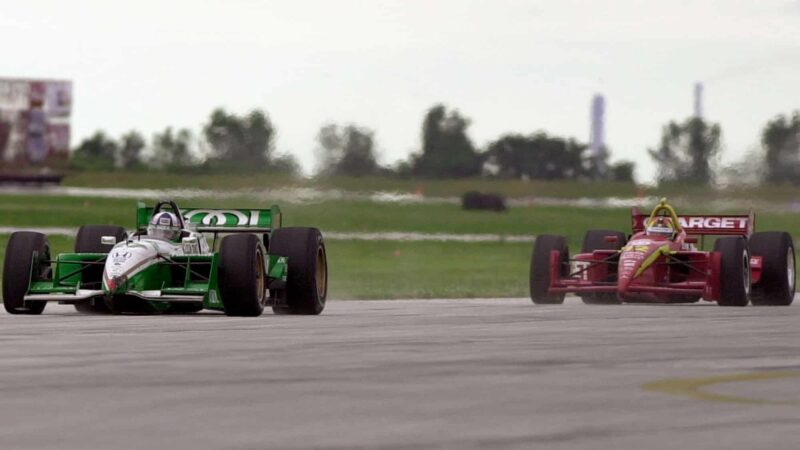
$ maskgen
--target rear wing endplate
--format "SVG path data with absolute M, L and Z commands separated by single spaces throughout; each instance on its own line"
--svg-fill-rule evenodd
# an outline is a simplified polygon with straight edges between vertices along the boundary
M 277 205 L 273 205 L 268 209 L 221 209 L 199 208 L 181 208 L 181 213 L 187 226 L 200 232 L 230 233 L 243 232 L 256 233 L 269 232 L 273 229 L 281 227 L 281 211 Z M 153 207 L 146 206 L 143 202 L 138 202 L 137 207 L 137 230 L 141 232 L 146 230 L 152 215 Z
M 730 236 L 737 235 L 749 238 L 754 231 L 755 223 L 755 216 L 752 210 L 749 214 L 743 215 L 679 215 L 677 216 L 680 227 L 689 235 L 707 235 Z M 641 213 L 637 207 L 631 209 L 632 230 L 634 234 L 645 230 L 645 222 L 651 215 Z

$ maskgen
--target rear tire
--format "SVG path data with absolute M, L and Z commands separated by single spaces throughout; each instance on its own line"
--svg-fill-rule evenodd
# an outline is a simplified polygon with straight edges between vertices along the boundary
M 762 273 L 759 283 L 753 286 L 751 293 L 751 301 L 753 305 L 764 306 L 789 306 L 793 301 L 795 290 L 795 255 L 792 237 L 788 233 L 775 231 L 754 233 L 751 237 L 749 243 L 749 248 L 752 256 L 762 256 Z
M 321 232 L 317 228 L 294 227 L 276 229 L 272 233 L 270 244 L 271 254 L 288 257 L 288 270 L 285 297 L 285 305 L 279 304 L 273 307 L 273 311 L 278 314 L 319 315 L 323 310 L 326 303 L 328 278 L 326 249 Z
M 566 240 L 563 236 L 549 235 L 538 235 L 535 241 L 532 254 L 529 279 L 531 300 L 536 304 L 561 304 L 564 300 L 565 294 L 548 295 L 548 291 L 551 283 L 550 270 L 550 257 L 552 250 L 559 251 L 561 266 L 559 273 L 563 276 L 569 275 L 569 255 Z
M 581 253 L 590 253 L 596 250 L 619 250 L 627 243 L 627 236 L 622 232 L 611 230 L 597 229 L 595 230 L 589 230 L 585 233 Z M 596 294 L 585 294 L 580 297 L 585 304 L 596 305 L 601 305 L 622 304 L 615 293 L 598 293 Z M 606 236 L 616 236 L 617 242 L 606 242 Z
M 749 256 L 746 239 L 740 237 L 727 237 L 717 239 L 713 250 L 721 253 L 721 261 L 720 282 L 721 294 L 718 304 L 722 306 L 735 306 L 742 307 L 748 305 L 750 289 L 750 271 Z
M 33 301 L 25 302 L 24 298 L 31 281 L 46 280 L 51 274 L 50 264 L 46 261 L 50 260 L 49 244 L 45 235 L 40 233 L 23 231 L 12 233 L 7 244 L 3 272 L 3 304 L 6 311 L 11 314 L 27 314 L 36 315 L 41 314 L 46 305 L 47 301 Z
M 101 244 L 101 237 L 106 236 L 114 236 L 118 242 L 122 241 L 127 239 L 127 232 L 123 227 L 110 225 L 84 225 L 79 228 L 74 247 L 76 253 L 109 253 L 113 245 Z M 110 310 L 104 301 L 100 300 L 93 303 L 90 301 L 78 303 L 74 305 L 78 312 L 89 314 L 110 314 Z M 87 268 L 83 273 L 81 279 L 82 286 L 93 282 L 100 285 L 102 278 L 103 266 L 98 265 Z
M 229 235 L 223 239 L 220 247 L 219 286 L 222 301 L 226 316 L 259 316 L 263 312 L 267 289 L 266 282 L 266 268 L 264 258 L 265 253 L 260 240 L 257 236 L 250 234 Z

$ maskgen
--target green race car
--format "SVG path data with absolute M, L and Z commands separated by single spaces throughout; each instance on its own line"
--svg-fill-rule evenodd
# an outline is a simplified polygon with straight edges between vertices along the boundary
M 281 228 L 281 211 L 275 204 L 269 209 L 230 209 L 178 208 L 173 201 L 161 201 L 151 208 L 140 202 L 136 212 L 136 229 L 130 236 L 122 226 L 84 225 L 77 232 L 74 252 L 51 257 L 47 237 L 40 233 L 24 231 L 12 233 L 8 242 L 3 273 L 3 297 L 5 310 L 12 314 L 40 314 L 49 301 L 75 305 L 78 311 L 90 313 L 188 313 L 207 309 L 223 311 L 230 316 L 259 316 L 267 305 L 276 313 L 317 315 L 324 309 L 327 292 L 327 265 L 325 243 L 317 228 Z

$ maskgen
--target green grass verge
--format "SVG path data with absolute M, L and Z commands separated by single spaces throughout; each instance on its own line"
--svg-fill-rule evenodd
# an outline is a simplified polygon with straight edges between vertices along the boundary
M 605 210 L 592 210 L 550 206 L 514 208 L 505 213 L 465 211 L 455 204 L 405 204 L 375 203 L 364 201 L 324 201 L 326 202 L 296 204 L 282 203 L 284 226 L 315 226 L 324 231 L 363 232 L 386 231 L 401 231 L 451 233 L 533 234 L 546 232 L 571 235 L 587 228 L 615 228 L 623 230 L 629 226 L 629 213 L 627 209 Z M 2 195 L 0 199 L 0 226 L 31 227 L 77 227 L 84 224 L 116 224 L 131 228 L 135 225 L 135 201 L 126 199 Z M 242 207 L 268 207 L 265 203 L 243 198 L 239 200 L 203 200 L 179 201 L 179 205 L 219 208 Z
M 480 233 L 525 235 L 546 233 L 566 235 L 574 243 L 579 243 L 585 230 L 603 228 L 630 232 L 630 211 L 626 208 L 581 208 L 561 206 L 537 206 L 513 208 L 504 213 L 465 211 L 455 204 L 383 203 L 337 200 L 314 203 L 280 203 L 285 226 L 315 226 L 323 231 L 360 232 L 392 231 L 438 233 Z M 64 197 L 54 196 L 0 195 L 0 226 L 29 227 L 67 227 L 76 229 L 83 224 L 116 224 L 131 228 L 135 225 L 135 201 L 128 199 Z M 800 224 L 797 213 L 758 213 L 757 218 L 757 230 L 783 230 L 800 237 Z M 196 199 L 178 203 L 187 206 L 218 208 L 245 207 L 266 207 L 270 205 L 250 199 Z M 703 212 L 681 205 L 675 205 L 680 213 Z
M 440 298 L 483 297 L 514 297 L 527 295 L 527 272 L 531 248 L 529 244 L 493 243 L 415 242 L 358 241 L 327 241 L 329 267 L 329 294 L 332 299 Z M 73 250 L 73 239 L 60 236 L 50 236 L 49 240 L 52 254 Z M 5 251 L 8 235 L 0 235 L 0 272 L 5 256 Z

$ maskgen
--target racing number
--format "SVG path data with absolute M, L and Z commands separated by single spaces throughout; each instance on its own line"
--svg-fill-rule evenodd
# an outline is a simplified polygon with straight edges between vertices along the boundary
M 589 281 L 588 273 L 588 269 L 591 263 L 588 261 L 572 261 L 572 268 L 571 272 L 575 274 L 573 278 L 585 281 Z M 579 274 L 575 272 L 580 272 Z

